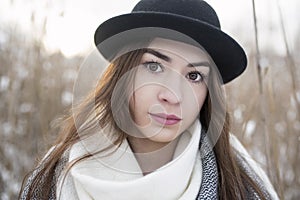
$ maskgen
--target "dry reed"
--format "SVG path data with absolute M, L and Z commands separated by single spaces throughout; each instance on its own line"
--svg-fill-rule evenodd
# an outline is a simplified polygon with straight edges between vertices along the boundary
M 76 71 L 83 58 L 77 57 L 68 59 L 59 53 L 49 55 L 41 43 L 42 36 L 45 32 L 45 24 L 40 33 L 42 34 L 40 38 L 30 39 L 24 36 L 14 27 L 0 27 L 1 34 L 7 38 L 6 42 L 0 44 L 0 108 L 1 112 L 0 121 L 0 189 L 1 199 L 16 199 L 22 178 L 37 162 L 36 158 L 41 157 L 49 147 L 51 139 L 55 138 L 55 130 L 51 126 L 52 121 L 62 115 L 66 109 L 70 107 L 70 99 Z M 248 68 L 242 76 L 226 86 L 227 94 L 227 102 L 233 116 L 233 132 L 239 137 L 251 154 L 263 167 L 268 173 L 281 199 L 291 200 L 300 198 L 300 167 L 300 129 L 299 108 L 300 92 L 297 78 L 299 74 L 299 60 L 295 59 L 289 48 L 286 37 L 282 15 L 280 21 L 286 49 L 286 57 L 274 56 L 271 50 L 267 52 L 260 51 L 258 39 L 259 30 L 256 26 L 256 46 L 248 52 L 249 60 Z M 255 15 L 255 6 L 253 1 L 253 12 Z M 300 43 L 298 47 L 300 51 Z

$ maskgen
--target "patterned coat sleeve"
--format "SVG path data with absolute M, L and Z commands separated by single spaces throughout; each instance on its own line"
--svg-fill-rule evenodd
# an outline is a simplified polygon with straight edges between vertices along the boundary
M 55 200 L 56 198 L 56 184 L 59 176 L 63 170 L 66 165 L 68 152 L 67 151 L 57 163 L 55 166 L 54 170 L 54 174 L 51 178 L 51 188 L 48 194 L 44 194 L 42 191 L 43 186 L 45 183 L 45 179 L 46 178 L 42 178 L 37 188 L 34 191 L 32 200 Z M 20 199 L 21 200 L 25 200 L 28 195 L 30 187 L 33 183 L 34 179 L 41 170 L 43 166 L 43 162 L 42 161 L 35 170 L 34 170 L 26 181 L 25 185 L 21 192 Z M 46 177 L 46 175 L 43 175 L 43 177 Z
M 246 171 L 248 175 L 252 175 L 251 179 L 252 178 L 255 180 L 259 179 L 259 181 L 256 181 L 261 188 L 265 188 L 267 190 L 264 192 L 267 192 L 272 200 L 279 200 L 279 198 L 274 188 L 269 179 L 264 171 L 255 160 L 251 157 L 247 151 L 237 138 L 232 134 L 230 134 L 230 142 L 232 146 L 239 154 L 237 157 L 240 164 L 242 168 Z M 254 173 L 251 172 L 253 171 Z

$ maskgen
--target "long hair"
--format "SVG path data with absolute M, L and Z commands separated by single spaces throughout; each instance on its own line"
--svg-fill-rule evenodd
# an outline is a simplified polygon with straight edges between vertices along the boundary
M 230 116 L 228 112 L 225 97 L 225 93 L 221 85 L 222 82 L 221 77 L 216 68 L 213 64 L 211 68 L 207 85 L 208 89 L 208 94 L 200 112 L 200 119 L 202 126 L 207 133 L 211 143 L 214 144 L 213 149 L 216 157 L 219 179 L 219 199 L 225 200 L 238 199 L 246 200 L 246 190 L 250 185 L 262 200 L 266 199 L 263 193 L 254 180 L 250 178 L 237 162 L 237 152 L 232 147 L 229 140 L 230 138 Z
M 32 199 L 36 194 L 37 190 L 41 194 L 40 199 L 48 199 L 51 189 L 55 175 L 56 171 L 56 166 L 65 152 L 84 137 L 88 137 L 94 133 L 98 126 L 103 127 L 110 126 L 115 130 L 116 136 L 113 142 L 114 145 L 119 146 L 126 137 L 126 135 L 118 126 L 114 119 L 112 108 L 111 100 L 116 84 L 123 75 L 136 66 L 138 66 L 145 51 L 144 49 L 138 49 L 120 56 L 111 63 L 95 89 L 80 103 L 74 108 L 62 122 L 60 127 L 59 136 L 53 146 L 54 147 L 33 172 L 29 173 L 24 179 L 20 193 L 20 197 L 26 181 L 31 176 L 30 184 L 26 186 L 26 200 Z M 264 197 L 258 186 L 255 183 L 239 166 L 236 160 L 234 152 L 229 143 L 229 129 L 230 125 L 228 112 L 225 113 L 225 122 L 220 124 L 219 119 L 211 116 L 218 116 L 218 112 L 211 107 L 216 105 L 222 109 L 226 109 L 226 105 L 224 105 L 224 100 L 220 94 L 222 94 L 221 87 L 218 81 L 214 81 L 217 76 L 213 69 L 209 74 L 209 80 L 208 84 L 209 92 L 200 113 L 200 120 L 203 127 L 209 131 L 222 131 L 213 149 L 216 156 L 219 176 L 219 198 L 224 200 L 239 199 L 245 199 L 246 184 L 252 186 L 255 192 L 264 200 Z M 94 154 L 87 154 L 76 160 L 69 168 L 90 157 Z M 127 81 L 130 82 L 133 77 L 129 76 Z M 212 104 L 212 98 L 217 100 Z M 127 86 L 124 83 L 124 92 Z M 119 98 L 121 102 L 125 98 Z M 124 102 L 119 103 L 124 105 Z M 96 110 L 97 115 L 94 114 Z

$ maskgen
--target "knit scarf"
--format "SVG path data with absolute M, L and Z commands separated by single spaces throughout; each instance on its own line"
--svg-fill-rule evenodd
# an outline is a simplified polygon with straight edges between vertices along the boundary
M 202 161 L 202 183 L 196 200 L 214 200 L 218 199 L 218 172 L 216 158 L 210 141 L 206 133 L 202 130 L 200 145 L 200 153 Z M 235 148 L 239 148 L 239 152 L 236 154 L 238 163 L 241 167 L 249 176 L 249 177 L 253 179 L 259 187 L 267 200 L 278 199 L 277 195 L 274 191 L 272 186 L 263 171 L 258 167 L 256 163 L 252 163 L 255 168 L 255 171 L 249 166 L 248 161 L 253 161 L 246 151 L 243 147 L 235 137 L 235 136 L 231 135 L 231 145 Z M 250 185 L 246 186 L 246 200 L 260 200 L 258 195 Z M 266 187 L 265 184 L 270 188 L 273 198 L 270 197 L 269 192 Z M 246 159 L 240 155 L 241 154 L 246 157 Z M 261 177 L 256 174 L 259 173 Z M 260 179 L 263 178 L 264 180 Z
M 199 180 L 201 184 L 198 194 L 193 198 L 189 199 L 204 200 L 215 200 L 219 198 L 218 193 L 219 182 L 218 177 L 218 172 L 216 160 L 213 150 L 206 133 L 202 130 L 199 149 L 200 154 L 197 154 L 197 159 L 201 159 L 201 165 L 199 168 L 199 172 L 202 172 L 201 180 Z M 231 145 L 236 149 L 241 150 L 236 154 L 236 158 L 240 166 L 257 184 L 263 193 L 266 199 L 272 199 L 277 200 L 278 196 L 277 195 L 265 174 L 258 166 L 249 156 L 246 151 L 235 137 L 231 135 Z M 69 152 L 70 151 L 66 151 L 64 155 L 58 163 L 56 169 L 56 173 L 53 179 L 52 188 L 49 195 L 48 194 L 50 200 L 55 200 L 57 195 L 57 190 L 60 191 L 58 183 L 64 173 L 64 169 L 68 162 Z M 74 182 L 67 176 L 64 183 L 69 186 L 72 190 L 66 191 L 67 195 L 71 195 L 74 200 L 78 199 L 75 189 Z M 253 200 L 258 200 L 260 199 L 256 193 L 251 186 L 246 186 L 246 199 Z M 32 175 L 29 179 L 21 195 L 21 199 L 25 199 L 26 195 L 27 195 L 29 186 L 35 174 L 39 171 L 39 167 Z M 40 189 L 35 190 L 35 196 L 34 200 L 44 199 L 45 194 L 39 193 Z M 43 183 L 40 183 L 41 187 L 42 187 Z M 249 162 L 252 166 L 250 168 Z M 136 190 L 140 190 L 137 187 Z
M 57 193 L 63 200 L 68 199 L 74 199 L 74 195 L 80 199 L 120 199 L 120 198 L 129 200 L 140 199 L 162 199 L 166 200 L 181 199 L 196 199 L 201 183 L 202 178 L 200 153 L 198 149 L 201 131 L 201 127 L 200 123 L 197 119 L 194 124 L 180 136 L 174 152 L 173 160 L 147 175 L 144 176 L 134 155 L 126 140 L 113 152 L 106 156 L 96 155 L 92 158 L 81 162 L 72 167 L 68 175 L 74 184 L 62 184 L 62 190 Z M 70 152 L 70 161 L 80 157 L 86 153 L 86 147 L 91 151 L 94 145 L 98 140 L 94 138 L 90 138 L 90 142 L 86 142 L 84 146 L 80 144 L 73 147 Z M 154 156 L 158 156 L 161 154 L 159 150 Z M 97 143 L 94 148 L 100 147 Z
M 177 159 L 177 163 L 172 161 L 157 171 L 155 171 L 148 175 L 143 177 L 138 174 L 128 174 L 121 172 L 121 178 L 117 177 L 120 173 L 114 174 L 116 171 L 108 169 L 107 173 L 111 176 L 115 176 L 116 182 L 111 179 L 107 181 L 100 180 L 94 177 L 87 177 L 94 174 L 94 172 L 84 173 L 90 170 L 93 170 L 94 166 L 83 164 L 81 169 L 73 171 L 73 184 L 69 184 L 67 188 L 63 193 L 64 199 L 76 198 L 85 199 L 103 199 L 103 196 L 109 199 L 118 199 L 119 195 L 124 199 L 177 199 L 184 200 L 182 199 L 215 200 L 219 198 L 218 191 L 219 184 L 217 164 L 214 152 L 211 144 L 206 133 L 200 129 L 200 126 L 195 123 L 192 129 L 193 135 L 190 139 L 189 145 L 181 139 L 181 141 L 184 145 L 179 144 L 175 151 L 175 155 L 179 148 L 185 147 L 189 150 L 183 152 Z M 237 154 L 237 160 L 242 169 L 255 181 L 260 188 L 266 199 L 271 199 L 263 181 L 253 170 L 245 159 L 248 155 L 241 156 L 242 152 L 240 150 L 240 154 Z M 258 195 L 251 186 L 246 186 L 246 193 L 247 199 L 260 199 Z M 133 163 L 126 163 L 129 159 L 125 159 L 123 164 L 126 165 L 126 170 L 136 169 L 137 166 L 127 167 Z M 200 151 L 195 152 L 195 140 L 200 140 Z M 241 149 L 240 143 L 235 144 L 239 140 L 235 140 L 234 145 Z M 107 189 L 107 192 L 112 191 L 112 194 L 102 195 Z M 65 195 L 75 189 L 72 195 Z M 116 165 L 122 167 L 122 161 Z M 199 157 L 194 159 L 192 154 Z M 171 187 L 165 186 L 170 183 Z M 91 169 L 84 169 L 89 166 Z M 185 159 L 190 155 L 190 159 Z M 176 181 L 180 183 L 172 184 Z M 102 198 L 98 198 L 101 193 Z M 180 158 L 182 163 L 186 165 L 181 165 Z M 124 181 L 119 182 L 120 178 Z M 98 170 L 104 170 L 103 167 Z M 124 156 L 123 154 L 116 157 Z M 201 131 L 201 139 L 199 134 Z M 195 165 L 190 167 L 188 165 Z M 191 143 L 193 147 L 191 149 Z M 198 174 L 202 171 L 202 174 Z

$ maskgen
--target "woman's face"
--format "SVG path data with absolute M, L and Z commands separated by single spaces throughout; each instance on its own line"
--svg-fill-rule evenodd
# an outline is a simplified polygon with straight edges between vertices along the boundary
M 170 142 L 191 126 L 193 122 L 197 119 L 203 104 L 207 95 L 207 88 L 206 84 L 209 72 L 209 59 L 207 54 L 199 48 L 180 42 L 160 38 L 156 38 L 150 44 L 147 51 L 143 54 L 140 65 L 138 66 L 136 76 L 134 82 L 134 91 L 130 98 L 130 109 L 137 127 L 143 137 L 155 142 Z

